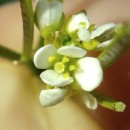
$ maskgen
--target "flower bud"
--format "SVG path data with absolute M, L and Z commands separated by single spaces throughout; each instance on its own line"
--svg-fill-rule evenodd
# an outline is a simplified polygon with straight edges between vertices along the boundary
M 49 35 L 49 33 L 58 29 L 59 29 L 60 26 L 61 28 L 61 21 L 63 21 L 64 17 L 62 11 L 62 3 L 58 1 L 56 1 L 50 0 L 52 1 L 44 0 L 38 0 L 36 4 L 35 17 L 35 22 L 37 26 L 41 32 L 41 34 L 43 37 L 47 37 L 45 36 Z
M 87 18 L 86 12 L 82 11 L 77 14 L 75 15 L 72 15 L 68 21 L 66 28 L 67 33 L 71 35 L 73 33 L 76 31 L 77 31 L 81 28 L 86 29 L 88 29 L 89 25 L 88 16 Z

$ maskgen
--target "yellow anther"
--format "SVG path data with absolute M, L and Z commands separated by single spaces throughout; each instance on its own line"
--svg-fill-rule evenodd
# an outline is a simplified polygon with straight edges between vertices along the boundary
M 58 62 L 54 65 L 54 69 L 58 72 L 56 73 L 60 73 L 64 72 L 65 67 L 63 63 L 62 62 Z
M 64 56 L 62 60 L 63 63 L 66 63 L 70 61 L 70 59 L 69 58 Z
M 65 79 L 69 77 L 69 73 L 64 73 L 63 78 L 64 76 L 64 80 Z
M 55 56 L 50 56 L 48 59 L 49 62 L 53 62 L 56 58 Z
M 72 71 L 76 69 L 76 66 L 72 65 L 70 65 L 69 68 L 70 71 Z

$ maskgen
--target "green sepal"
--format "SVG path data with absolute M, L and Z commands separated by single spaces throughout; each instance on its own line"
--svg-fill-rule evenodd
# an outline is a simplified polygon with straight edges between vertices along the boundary
M 36 9 L 34 12 L 34 22 L 37 28 L 39 29 L 38 18 L 37 20 Z
M 113 40 L 103 51 L 98 57 L 99 60 L 103 68 L 104 69 L 108 67 L 114 63 L 122 54 L 130 48 L 130 23 L 126 23 L 128 24 L 122 24 L 117 26 L 118 30 L 116 34 L 114 39 Z
M 97 100 L 99 105 L 101 105 L 101 106 L 114 111 L 119 112 L 124 112 L 124 111 L 126 107 L 126 105 L 122 102 L 116 101 L 116 100 L 104 95 L 95 93 L 92 93 L 92 94 Z
M 95 24 L 91 24 L 88 29 L 91 33 L 95 28 Z
M 52 32 L 56 31 L 61 29 L 64 23 L 65 17 L 64 13 L 63 12 L 61 18 L 57 27 L 55 27 L 55 25 L 46 26 L 41 30 L 39 26 L 37 18 L 36 11 L 34 13 L 34 18 L 35 24 L 40 31 L 43 38 L 45 38 L 45 39 L 49 37 L 49 34 L 50 36 Z
M 49 34 L 51 35 L 47 35 L 49 36 L 45 38 L 44 41 L 44 45 L 47 44 L 51 43 L 52 44 L 57 48 L 61 47 L 65 45 L 66 45 L 67 42 L 71 40 L 70 39 L 67 34 L 63 32 L 56 31 L 51 33 Z
M 54 28 L 51 26 L 48 26 L 44 27 L 41 31 L 41 36 L 42 34 L 43 38 L 47 39 L 46 38 L 51 35 L 52 32 L 54 32 Z
M 65 14 L 63 12 L 60 20 L 59 23 L 59 24 L 57 28 L 57 30 L 59 30 L 63 27 L 65 19 Z
M 59 36 L 57 38 L 56 36 L 55 42 L 55 46 L 58 48 L 63 46 L 67 44 L 66 43 L 70 40 L 69 36 L 65 33 L 63 32 L 59 32 Z
M 78 32 L 78 30 L 77 30 L 69 34 L 69 35 L 73 41 L 74 38 L 74 40 L 79 39 L 77 34 Z
M 95 38 L 96 40 L 100 41 L 100 43 L 104 42 L 113 38 L 114 38 L 115 34 L 115 29 L 111 29 L 107 31 L 99 36 Z

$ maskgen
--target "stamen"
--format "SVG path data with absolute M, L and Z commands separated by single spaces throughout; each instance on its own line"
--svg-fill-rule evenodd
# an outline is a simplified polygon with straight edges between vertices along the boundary
M 70 71 L 72 71 L 76 69 L 76 66 L 72 65 L 70 65 L 69 68 Z
M 53 62 L 56 58 L 55 56 L 50 56 L 48 59 L 49 62 Z
M 59 73 L 60 73 L 64 72 L 65 68 L 65 66 L 62 62 L 58 62 L 54 65 L 54 69 Z
M 65 73 L 64 75 L 64 79 L 68 78 L 69 77 L 69 73 Z
M 70 61 L 70 59 L 69 58 L 64 56 L 62 60 L 62 63 L 66 63 Z

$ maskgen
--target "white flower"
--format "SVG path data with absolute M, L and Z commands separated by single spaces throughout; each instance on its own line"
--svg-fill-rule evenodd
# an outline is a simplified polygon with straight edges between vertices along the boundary
M 40 95 L 40 101 L 43 106 L 48 106 L 56 104 L 60 102 L 64 99 L 65 95 L 66 90 L 65 92 L 64 86 L 68 85 L 75 81 L 76 81 L 83 90 L 87 91 L 91 91 L 98 87 L 102 81 L 103 75 L 102 69 L 98 59 L 91 57 L 83 57 L 87 54 L 85 50 L 78 47 L 72 46 L 64 46 L 60 48 L 57 50 L 54 45 L 50 44 L 48 44 L 41 48 L 36 52 L 34 56 L 34 60 L 33 60 L 36 67 L 40 69 L 47 69 L 41 73 L 40 76 L 43 82 L 50 86 L 54 86 L 54 87 L 60 88 L 58 89 L 43 90 Z M 53 98 L 52 97 L 56 96 L 57 97 Z M 45 100 L 47 99 L 48 101 Z
M 69 22 L 68 25 L 67 29 L 68 33 L 71 33 L 79 29 L 80 28 L 88 29 L 89 25 L 89 23 L 88 18 L 84 12 L 80 12 L 82 13 L 78 13 L 77 15 L 72 15 L 72 17 L 71 17 Z
M 75 32 L 76 30 L 77 32 L 78 37 L 81 41 L 86 42 L 88 42 L 93 39 L 94 39 L 99 36 L 112 29 L 115 27 L 115 24 L 113 23 L 104 24 L 104 25 L 98 27 L 91 32 L 87 29 L 89 29 L 89 24 L 90 26 L 89 21 L 87 15 L 83 12 L 79 13 L 75 15 L 71 15 L 73 16 L 71 17 L 69 23 L 68 21 L 67 30 L 68 34 L 71 35 L 71 33 Z M 104 41 L 108 43 L 106 44 L 103 43 L 105 42 L 101 43 L 100 42 L 100 46 L 97 47 L 104 47 L 108 45 L 110 42 L 111 44 L 111 40 L 107 40 L 109 41 Z M 104 45 L 101 45 L 102 43 Z
M 54 1 L 42 0 L 37 0 L 36 7 L 36 14 L 38 25 L 41 31 L 47 26 L 51 26 L 54 30 L 58 28 L 57 27 L 59 26 L 60 19 L 61 21 L 62 11 L 62 3 L 58 1 Z
M 96 58 L 91 57 L 87 57 L 83 58 L 86 54 L 86 51 L 82 49 L 77 47 L 67 46 L 62 47 L 57 50 L 56 49 L 54 45 L 50 44 L 47 45 L 41 48 L 35 53 L 34 58 L 34 63 L 37 68 L 42 69 L 48 69 L 44 71 L 43 71 L 40 76 L 43 81 L 47 84 L 51 86 L 62 87 L 67 85 L 68 84 L 72 83 L 74 78 L 76 79 L 76 80 L 83 89 L 87 91 L 91 91 L 97 87 L 100 83 L 102 80 L 102 69 L 99 62 Z M 63 55 L 61 59 L 62 60 L 66 57 L 68 57 L 67 59 L 71 58 L 71 60 L 79 58 L 81 58 L 82 59 L 78 59 L 74 65 L 73 64 L 71 65 L 71 61 L 68 61 L 68 64 L 63 62 L 64 61 L 57 61 L 52 65 L 50 61 L 49 63 L 49 58 L 58 58 L 57 54 L 59 55 Z M 64 77 L 66 66 L 67 68 L 69 64 L 69 66 L 77 67 L 73 75 L 69 76 L 68 75 L 65 79 Z M 63 69 L 63 71 L 61 72 L 59 71 Z M 58 60 L 56 59 L 55 59 L 53 60 Z M 53 66 L 55 67 L 52 67 Z

